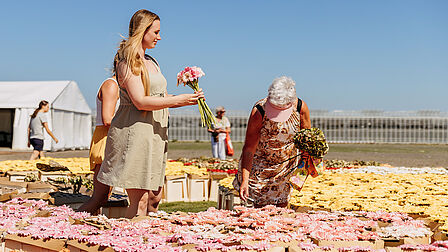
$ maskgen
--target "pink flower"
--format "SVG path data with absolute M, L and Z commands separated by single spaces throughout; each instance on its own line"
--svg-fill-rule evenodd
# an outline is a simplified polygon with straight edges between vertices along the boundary
M 185 69 L 178 73 L 177 76 L 177 85 L 180 85 L 178 84 L 183 83 L 185 85 L 191 82 L 197 81 L 199 78 L 205 75 L 201 68 L 194 66 L 192 67 L 185 67 Z

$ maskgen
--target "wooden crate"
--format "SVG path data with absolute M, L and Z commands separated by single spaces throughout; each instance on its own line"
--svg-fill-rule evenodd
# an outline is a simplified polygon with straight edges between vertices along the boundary
M 163 194 L 162 201 L 165 202 L 184 201 L 188 201 L 187 186 L 187 179 L 186 175 L 182 175 L 180 176 L 166 176 L 163 190 Z
M 125 218 L 127 209 L 129 207 L 102 207 L 101 209 L 101 213 L 109 218 Z
M 17 190 L 18 193 L 25 193 L 27 190 L 28 183 L 26 182 L 14 181 L 10 181 L 9 178 L 3 178 L 3 176 L 0 180 L 0 188 L 6 189 L 1 193 L 8 193 L 7 190 L 13 191 Z
M 59 251 L 63 249 L 65 245 L 65 240 L 51 239 L 45 241 L 41 239 L 33 239 L 30 237 L 22 237 L 17 235 L 9 234 L 4 237 L 5 247 L 4 251 L 7 252 L 18 250 L 38 252 L 48 252 Z
M 51 184 L 40 182 L 29 182 L 27 185 L 27 192 L 36 193 L 46 193 L 58 191 L 56 187 L 51 185 Z
M 384 245 L 387 247 L 397 247 L 404 244 L 416 244 L 414 245 L 420 244 L 424 244 L 426 245 L 431 243 L 431 236 L 433 235 L 427 235 L 423 237 L 414 237 L 416 238 L 405 237 L 400 239 L 394 240 L 389 240 L 385 239 L 384 241 Z
M 312 239 L 313 243 L 314 243 L 319 246 L 333 246 L 334 248 L 355 247 L 366 247 L 377 250 L 380 249 L 384 249 L 385 244 L 383 240 L 369 241 L 336 241 L 322 240 Z
M 44 182 L 48 180 L 49 179 L 65 178 L 66 179 L 69 177 L 70 173 L 71 172 L 63 171 L 49 172 L 39 171 L 39 177 L 40 181 Z
M 82 204 L 88 201 L 90 197 L 86 195 L 80 194 L 74 194 L 62 192 L 53 192 L 48 195 L 52 196 L 49 199 L 50 203 L 57 206 L 64 205 L 66 205 L 75 210 L 79 208 Z
M 297 246 L 290 246 L 287 251 L 290 252 L 338 252 L 340 251 L 336 249 L 324 250 L 317 248 L 313 250 L 310 251 L 304 250 Z
M 36 176 L 37 177 L 38 175 L 38 171 L 8 171 L 6 174 L 6 175 L 9 179 L 9 181 L 18 182 L 24 182 L 25 178 L 29 175 L 31 174 Z
M 85 252 L 96 251 L 111 252 L 115 251 L 113 249 L 109 247 L 105 247 L 97 245 L 88 245 L 87 243 L 83 243 L 75 240 L 68 240 L 66 244 L 67 245 L 67 249 L 71 252 Z
M 109 218 L 124 218 L 129 204 L 127 195 L 121 194 L 112 193 L 112 194 L 107 202 L 101 209 L 101 213 L 105 215 Z
M 209 186 L 208 184 L 209 189 L 208 192 L 209 190 L 208 196 L 209 194 L 208 200 L 211 201 L 216 201 L 218 200 L 219 186 L 219 181 L 229 176 L 227 173 L 209 173 Z
M 188 200 L 192 202 L 197 201 L 207 201 L 209 198 L 209 192 L 208 188 L 209 180 L 209 176 L 204 176 L 194 175 L 188 174 L 187 179 L 187 188 Z

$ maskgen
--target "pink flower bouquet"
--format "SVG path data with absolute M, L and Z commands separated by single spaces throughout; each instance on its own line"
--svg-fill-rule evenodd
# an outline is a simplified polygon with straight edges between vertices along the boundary
M 192 67 L 186 67 L 185 69 L 178 73 L 177 78 L 177 86 L 181 83 L 190 87 L 195 91 L 199 91 L 198 79 L 205 75 L 201 68 L 194 66 Z M 216 119 L 212 112 L 206 103 L 204 99 L 199 99 L 198 102 L 199 111 L 201 115 L 201 120 L 203 128 L 206 124 L 209 129 L 213 127 L 212 125 L 216 123 Z

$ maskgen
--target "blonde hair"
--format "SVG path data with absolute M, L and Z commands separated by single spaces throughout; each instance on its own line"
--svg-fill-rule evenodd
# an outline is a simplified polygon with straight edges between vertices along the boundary
M 142 43 L 145 32 L 149 29 L 155 20 L 160 20 L 159 16 L 156 14 L 144 9 L 141 9 L 135 13 L 132 17 L 130 21 L 129 28 L 129 37 L 121 41 L 120 45 L 114 60 L 115 64 L 114 63 L 115 72 L 117 72 L 117 64 L 124 61 L 133 74 L 141 77 L 145 92 L 145 95 L 150 96 L 150 84 L 149 75 L 143 59 L 140 57 L 139 51 L 142 47 Z M 129 74 L 126 72 L 125 77 Z

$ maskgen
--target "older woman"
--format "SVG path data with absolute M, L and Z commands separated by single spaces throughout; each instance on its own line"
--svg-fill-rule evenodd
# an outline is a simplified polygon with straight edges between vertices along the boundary
M 226 146 L 225 144 L 226 134 L 230 132 L 230 123 L 228 118 L 224 116 L 225 112 L 226 112 L 224 106 L 219 106 L 215 109 L 216 115 L 216 122 L 213 129 L 208 129 L 212 136 L 211 137 L 212 154 L 214 158 L 218 158 L 222 160 L 226 160 Z
M 301 129 L 311 127 L 309 112 L 306 103 L 296 97 L 295 82 L 290 78 L 284 76 L 274 80 L 269 88 L 267 97 L 257 102 L 252 110 L 248 123 L 245 142 L 242 153 L 239 170 L 236 178 L 233 183 L 235 188 L 239 191 L 241 199 L 245 201 L 250 201 L 256 207 L 261 207 L 267 205 L 275 205 L 281 207 L 287 206 L 291 189 L 289 183 L 289 179 L 300 158 L 300 154 L 294 145 L 293 138 L 296 132 Z

